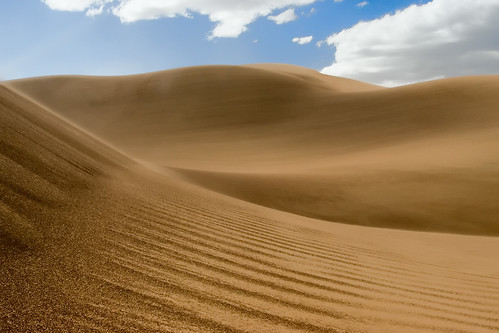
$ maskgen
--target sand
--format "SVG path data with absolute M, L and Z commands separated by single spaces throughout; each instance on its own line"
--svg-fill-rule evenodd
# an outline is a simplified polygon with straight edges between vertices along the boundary
M 454 78 L 389 89 L 324 75 L 294 65 L 268 65 L 195 67 L 124 77 L 43 77 L 6 82 L 0 85 L 0 332 L 138 332 L 423 332 L 491 332 L 499 330 L 499 204 L 499 111 L 499 76 Z

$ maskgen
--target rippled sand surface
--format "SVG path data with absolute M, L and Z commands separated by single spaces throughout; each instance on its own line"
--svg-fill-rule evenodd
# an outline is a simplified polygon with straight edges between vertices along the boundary
M 415 332 L 493 332 L 499 330 L 499 136 L 499 76 L 457 78 L 387 89 L 346 79 L 324 76 L 305 68 L 283 65 L 194 67 L 126 77 L 44 77 L 0 83 L 0 331 L 11 332 Z

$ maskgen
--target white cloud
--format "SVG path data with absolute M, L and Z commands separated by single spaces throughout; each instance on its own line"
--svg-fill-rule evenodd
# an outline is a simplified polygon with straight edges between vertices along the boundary
M 329 45 L 334 45 L 336 49 L 334 64 L 323 69 L 323 73 L 351 78 L 384 85 L 397 85 L 443 77 L 482 74 L 499 74 L 499 36 L 498 32 L 499 0 L 435 0 L 424 5 L 413 5 L 403 10 L 369 22 L 361 22 L 350 28 L 329 36 L 325 42 Z
M 264 17 L 270 15 L 273 11 L 285 8 L 291 6 L 301 6 L 310 4 L 318 0 L 277 0 L 270 2 L 266 0 L 184 0 L 170 1 L 148 0 L 119 0 L 120 4 L 112 11 L 124 22 L 131 22 L 143 19 L 156 19 L 162 17 L 171 17 L 184 15 L 189 11 L 196 12 L 204 15 L 208 15 L 211 21 L 217 23 L 216 27 L 211 33 L 210 37 L 236 37 L 247 30 L 247 26 L 259 17 Z
M 268 19 L 273 21 L 277 24 L 281 24 L 290 22 L 295 20 L 299 17 L 295 14 L 295 12 L 294 8 L 291 8 L 275 16 L 268 16 Z
M 248 25 L 260 17 L 266 17 L 279 10 L 292 6 L 305 6 L 320 0 L 275 0 L 270 2 L 266 0 L 41 0 L 52 9 L 71 11 L 88 11 L 89 15 L 99 12 L 100 6 L 107 3 L 111 3 L 110 7 L 113 14 L 119 17 L 122 22 L 128 23 L 143 20 L 152 20 L 162 18 L 169 18 L 181 16 L 190 17 L 192 12 L 208 16 L 210 20 L 217 24 L 208 38 L 221 37 L 237 37 L 246 30 Z
M 102 14 L 104 7 L 104 5 L 99 6 L 101 7 L 92 7 L 87 10 L 86 15 L 91 17 Z
M 42 0 L 48 7 L 54 10 L 69 11 L 86 11 L 86 15 L 91 17 L 102 14 L 106 4 L 111 2 L 114 0 Z
M 356 5 L 356 6 L 360 8 L 362 8 L 368 5 L 370 3 L 367 1 L 363 1 L 359 3 Z
M 303 45 L 307 44 L 311 42 L 313 38 L 313 36 L 308 36 L 304 37 L 296 37 L 292 39 L 292 42 L 302 45 Z
M 499 31 L 499 0 L 436 0 L 420 6 L 413 5 L 403 10 L 370 22 L 361 22 L 350 28 L 329 36 L 325 42 L 336 47 L 335 60 L 332 65 L 323 69 L 323 73 L 351 78 L 383 85 L 391 86 L 428 80 L 438 77 L 483 74 L 499 74 L 499 42 L 497 31 Z
M 114 1 L 112 0 L 42 0 L 48 7 L 54 10 L 69 11 L 86 11 L 86 16 L 93 16 L 97 15 L 102 14 L 105 4 Z
M 69 11 L 83 11 L 92 6 L 100 3 L 100 0 L 41 0 L 50 8 L 54 10 Z

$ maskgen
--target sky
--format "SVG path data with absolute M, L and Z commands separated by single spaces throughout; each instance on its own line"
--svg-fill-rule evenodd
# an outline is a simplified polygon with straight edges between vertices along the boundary
M 386 86 L 394 86 L 441 78 L 466 75 L 499 74 L 499 0 L 272 0 L 1 0 L 0 5 L 0 80 L 47 75 L 73 74 L 92 75 L 119 75 L 149 72 L 187 66 L 218 64 L 237 65 L 252 63 L 287 63 L 311 68 L 326 74 L 346 77 Z

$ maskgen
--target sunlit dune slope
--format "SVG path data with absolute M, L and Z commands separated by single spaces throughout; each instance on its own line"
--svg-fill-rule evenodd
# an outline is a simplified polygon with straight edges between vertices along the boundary
M 15 81 L 10 84 L 76 123 L 138 157 L 157 163 L 175 167 L 211 169 L 215 171 L 254 170 L 260 166 L 267 168 L 276 164 L 278 172 L 282 172 L 282 166 L 302 162 L 308 166 L 315 161 L 327 160 L 355 152 L 397 145 L 415 140 L 461 134 L 466 131 L 496 127 L 498 119 L 496 90 L 499 86 L 499 77 L 475 77 L 440 81 L 393 89 L 385 89 L 350 80 L 318 74 L 314 71 L 292 66 L 259 65 L 255 67 L 233 66 L 212 66 L 185 68 L 142 75 L 118 77 L 48 77 Z
M 191 184 L 195 182 L 237 196 L 260 190 L 268 205 L 286 204 L 283 210 L 291 209 L 285 200 L 272 201 L 271 193 L 293 193 L 296 207 L 303 207 L 320 186 L 337 187 L 350 174 L 358 189 L 344 188 L 351 195 L 359 195 L 364 184 L 370 203 L 377 187 L 368 183 L 367 171 L 375 165 L 373 156 L 391 156 L 390 149 L 406 151 L 403 145 L 384 146 L 378 150 L 358 149 L 336 165 L 340 153 L 332 154 L 321 145 L 317 159 L 297 154 L 285 139 L 278 143 L 289 152 L 271 159 L 268 154 L 279 147 L 262 144 L 260 155 L 255 142 L 245 152 L 252 153 L 251 164 L 235 161 L 229 166 L 211 157 L 211 150 L 196 156 L 193 149 L 179 161 L 184 167 L 195 162 L 200 170 L 190 171 L 168 168 L 168 154 L 142 162 L 124 155 L 91 134 L 92 127 L 83 128 L 79 118 L 70 117 L 70 104 L 55 113 L 0 83 L 0 332 L 497 332 L 499 328 L 499 242 L 497 237 L 428 233 L 347 225 L 313 219 L 256 205 Z M 438 140 L 433 153 L 426 151 L 419 140 L 408 140 L 405 144 L 417 146 L 421 154 L 430 154 L 441 172 L 450 164 L 466 165 L 476 187 L 478 169 L 493 170 L 487 132 L 478 126 L 467 134 L 451 128 L 465 142 L 482 142 L 482 150 L 468 148 L 467 153 L 444 161 L 440 154 L 449 144 L 443 136 Z M 390 164 L 410 173 L 409 164 L 423 174 L 423 163 L 410 163 L 417 155 L 402 154 Z M 338 80 L 334 79 L 329 83 L 319 84 L 327 95 L 353 93 L 333 89 Z M 201 143 L 194 130 L 184 131 L 184 147 Z M 400 190 L 403 183 L 394 178 L 393 193 L 399 193 L 399 201 L 408 202 Z M 224 146 L 235 155 L 243 156 L 234 142 L 227 140 Z M 344 167 L 363 160 L 374 162 L 364 167 Z M 362 94 L 371 89 L 385 91 L 379 88 L 360 85 Z M 111 142 L 126 151 L 125 140 Z M 234 132 L 220 130 L 225 141 Z M 73 124 L 59 117 L 58 112 L 73 120 Z M 44 78 L 34 81 L 42 89 Z M 382 172 L 382 158 L 375 172 Z M 264 69 L 272 77 L 276 70 Z M 144 140 L 153 143 L 143 130 Z M 476 194 L 487 198 L 486 191 Z M 311 138 L 301 149 L 313 143 Z
M 186 68 L 141 75 L 120 77 L 48 77 L 15 81 L 9 84 L 135 157 L 159 166 L 172 167 L 185 179 L 226 194 L 266 206 L 307 216 L 348 223 L 405 229 L 499 235 L 499 206 L 496 202 L 499 195 L 499 76 L 485 76 L 448 79 L 389 89 L 350 80 L 322 75 L 312 70 L 286 65 L 251 65 L 247 66 L 213 66 Z
M 312 70 L 283 66 L 274 71 L 273 67 L 208 66 L 181 69 L 142 75 L 112 78 L 84 77 L 50 77 L 15 81 L 10 84 L 76 123 L 138 157 L 159 163 L 184 167 L 198 167 L 200 163 L 213 168 L 241 168 L 241 160 L 251 163 L 248 167 L 265 163 L 276 154 L 275 159 L 279 160 L 289 154 L 296 158 L 302 156 L 303 150 L 318 146 L 315 152 L 331 144 L 326 141 L 335 128 L 324 128 L 324 113 L 330 113 L 328 107 L 322 105 L 332 93 L 338 96 L 345 92 L 378 88 L 349 80 L 323 76 Z M 310 136 L 312 129 L 318 134 Z

